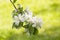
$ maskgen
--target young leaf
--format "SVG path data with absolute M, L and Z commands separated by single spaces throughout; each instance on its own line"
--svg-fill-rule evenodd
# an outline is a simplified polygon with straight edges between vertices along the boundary
M 18 0 L 13 0 L 13 4 L 14 3 Z
M 36 28 L 34 28 L 34 34 L 33 32 L 34 36 L 36 34 L 38 34 L 38 29 Z

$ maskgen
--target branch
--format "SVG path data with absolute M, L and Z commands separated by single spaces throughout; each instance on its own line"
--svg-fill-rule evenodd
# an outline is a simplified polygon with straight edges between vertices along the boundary
M 18 11 L 18 10 L 12 1 L 13 0 L 10 0 L 10 1 L 16 10 Z

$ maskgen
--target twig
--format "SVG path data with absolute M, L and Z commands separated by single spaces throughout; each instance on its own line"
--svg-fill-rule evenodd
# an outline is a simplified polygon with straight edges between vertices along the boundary
M 16 10 L 18 11 L 18 10 L 12 1 L 13 0 L 10 0 L 10 1 Z

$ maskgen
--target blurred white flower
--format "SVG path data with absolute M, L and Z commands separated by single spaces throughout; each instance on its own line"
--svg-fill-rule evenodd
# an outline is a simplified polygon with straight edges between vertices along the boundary
M 26 21 L 28 18 L 28 16 L 26 12 L 24 15 L 23 13 L 23 17 Z
M 33 29 L 33 28 L 36 28 L 37 29 L 37 28 L 41 28 L 42 25 L 42 19 L 41 18 L 38 18 L 35 16 L 32 15 L 32 12 L 27 7 L 24 11 L 23 8 L 21 5 L 18 5 L 18 8 L 20 10 L 21 8 L 23 11 L 21 11 L 21 13 L 19 13 L 19 11 L 14 11 L 13 13 L 14 13 L 13 15 L 13 18 L 14 18 L 14 22 L 16 26 L 20 26 L 20 23 L 23 23 L 23 24 L 21 24 L 21 26 L 25 28 L 25 32 L 29 35 L 32 33 L 33 34 L 33 32 L 35 32 Z M 18 13 L 18 14 L 15 15 L 15 13 Z M 32 27 L 32 31 L 30 31 Z M 18 15 L 16 16 L 16 15 Z M 31 27 L 30 27 L 31 26 Z
M 28 15 L 32 16 L 32 12 L 30 11 L 28 11 Z
M 32 27 L 36 27 L 36 18 L 37 20 L 36 15 L 35 17 L 31 17 L 31 18 L 27 20 L 27 22 L 32 24 Z
M 32 25 L 32 27 L 37 27 L 38 28 L 42 26 L 42 19 L 41 18 L 37 18 L 35 15 L 33 18 L 32 13 L 27 7 L 24 12 L 24 14 L 20 15 L 22 14 L 18 14 L 18 16 L 14 16 L 14 21 L 17 26 L 19 23 L 20 22 L 25 22 L 33 24 Z
M 23 15 L 19 14 L 18 13 L 18 17 L 21 17 Z
M 30 16 L 32 16 L 32 12 L 27 8 L 26 7 L 25 12 Z
M 23 17 L 19 20 L 22 22 L 26 21 L 25 20 Z
M 42 25 L 42 19 L 40 18 L 38 18 L 36 23 L 37 25 L 37 27 L 41 27 Z
M 19 19 L 18 16 L 14 16 L 13 18 L 14 20 L 18 20 Z
M 37 16 L 33 17 L 32 16 L 33 22 L 34 23 L 36 23 L 37 18 L 35 17 Z
M 23 15 L 19 14 L 18 15 L 19 20 L 23 17 L 21 16 Z
M 36 20 L 37 20 L 36 16 L 34 17 L 33 18 L 33 22 L 31 23 L 33 23 L 32 27 L 36 27 Z
M 32 27 L 36 27 L 36 23 L 35 22 L 32 26 Z
M 34 19 L 32 27 L 37 27 L 38 28 L 42 26 L 42 22 L 41 18 L 39 18 L 33 17 L 33 21 Z
M 27 21 L 28 23 L 32 23 L 33 21 L 32 17 L 31 19 L 30 17 Z
M 28 15 L 26 13 L 22 15 L 20 14 L 18 14 L 19 20 L 22 22 L 26 21 L 28 19 Z
M 19 25 L 19 21 L 18 16 L 14 16 L 14 21 L 15 25 Z
M 15 22 L 15 26 L 16 24 L 18 26 L 20 21 L 18 20 L 16 20 Z

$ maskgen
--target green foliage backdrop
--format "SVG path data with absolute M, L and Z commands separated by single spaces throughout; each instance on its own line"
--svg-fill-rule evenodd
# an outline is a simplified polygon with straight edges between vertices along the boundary
M 37 35 L 33 35 L 30 37 L 25 34 L 23 35 L 22 33 L 24 29 L 23 28 L 21 29 L 16 30 L 18 29 L 12 29 L 12 22 L 13 22 L 12 18 L 12 14 L 11 13 L 14 8 L 13 7 L 9 0 L 0 0 L 0 40 L 60 40 L 60 28 L 59 30 L 60 26 L 60 0 L 18 0 L 17 3 L 14 4 L 20 3 L 24 8 L 25 10 L 26 7 L 30 7 L 28 8 L 35 14 L 32 14 L 38 16 L 36 17 L 41 17 L 43 21 L 43 26 L 40 30 L 39 28 L 39 34 Z

